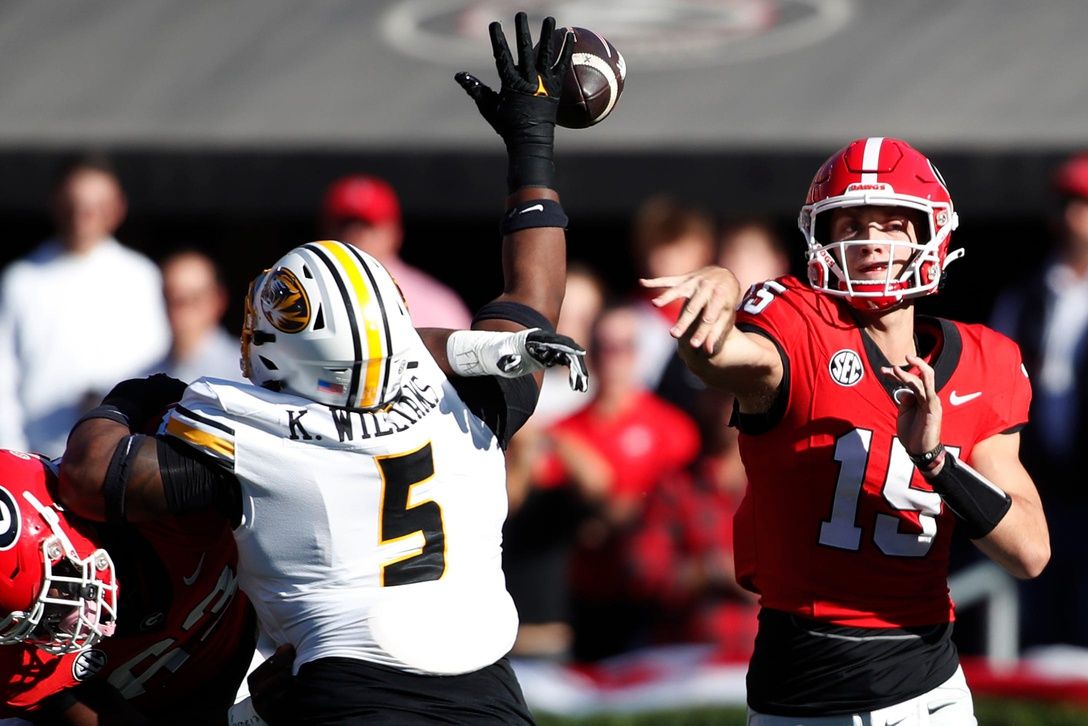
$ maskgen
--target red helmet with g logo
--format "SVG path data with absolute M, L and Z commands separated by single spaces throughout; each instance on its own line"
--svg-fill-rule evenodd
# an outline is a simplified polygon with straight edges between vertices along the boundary
M 68 516 L 54 500 L 55 472 L 51 463 L 38 457 L 8 450 L 0 450 L 0 645 L 29 642 L 51 653 L 67 653 L 81 650 L 112 634 L 115 627 L 117 588 L 113 562 L 106 551 L 95 546 L 86 524 Z
M 832 295 L 846 297 L 852 305 L 861 309 L 886 309 L 904 300 L 937 292 L 944 270 L 949 263 L 963 254 L 962 248 L 949 255 L 950 234 L 959 224 L 944 179 L 927 158 L 904 141 L 883 137 L 857 139 L 834 154 L 823 164 L 813 179 L 799 217 L 799 226 L 808 243 L 808 277 L 812 287 Z M 892 249 L 889 259 L 897 260 L 896 248 L 909 250 L 908 262 L 898 272 L 889 264 L 885 279 L 860 279 L 851 277 L 845 264 L 847 247 L 868 243 L 864 241 L 838 241 L 830 239 L 825 211 L 854 206 L 903 207 L 923 213 L 928 224 L 918 230 L 918 243 L 889 239 Z

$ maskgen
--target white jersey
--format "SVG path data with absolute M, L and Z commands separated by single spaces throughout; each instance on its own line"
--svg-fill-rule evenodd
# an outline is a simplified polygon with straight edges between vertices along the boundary
M 164 423 L 166 433 L 231 467 L 241 487 L 243 520 L 235 532 L 239 553 L 240 586 L 254 603 L 262 628 L 277 643 L 293 643 L 297 653 L 295 667 L 324 656 L 355 658 L 422 674 L 449 674 L 475 671 L 500 659 L 512 646 L 518 622 L 501 569 L 501 530 L 507 511 L 504 455 L 492 430 L 471 411 L 424 349 L 417 368 L 407 372 L 400 398 L 387 412 L 370 413 L 333 409 L 303 398 L 216 379 L 201 379 L 192 385 Z

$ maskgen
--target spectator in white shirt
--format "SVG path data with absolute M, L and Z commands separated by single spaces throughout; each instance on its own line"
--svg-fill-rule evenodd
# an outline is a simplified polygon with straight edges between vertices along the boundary
M 168 334 L 161 296 L 161 279 L 157 267 L 142 255 L 124 247 L 112 236 L 126 214 L 126 200 L 116 175 L 107 159 L 87 156 L 65 167 L 53 190 L 51 203 L 57 234 L 4 270 L 0 282 L 0 446 L 57 456 L 62 453 L 68 431 L 84 410 L 94 406 L 116 381 L 139 373 L 167 350 Z
M 220 324 L 229 304 L 228 292 L 215 262 L 208 256 L 195 250 L 184 250 L 170 255 L 161 264 L 165 305 L 172 336 L 171 348 L 167 355 L 149 368 L 148 374 L 163 373 L 188 383 L 204 376 L 242 382 L 239 338 L 225 330 Z

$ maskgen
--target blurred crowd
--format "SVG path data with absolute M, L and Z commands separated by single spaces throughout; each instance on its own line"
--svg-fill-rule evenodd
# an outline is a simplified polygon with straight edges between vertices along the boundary
M 562 372 L 548 371 L 537 412 L 507 449 L 510 513 L 504 536 L 504 568 L 522 623 L 514 655 L 560 660 L 592 660 L 659 643 L 704 643 L 716 646 L 725 660 L 747 661 L 756 629 L 757 598 L 734 580 L 733 518 L 747 487 L 727 395 L 703 387 L 678 358 L 670 331 L 681 303 L 656 308 L 631 279 L 622 289 L 610 289 L 600 271 L 576 262 L 570 266 L 559 331 L 587 346 L 592 377 L 589 394 L 572 393 Z M 238 340 L 222 326 L 229 298 L 216 256 L 198 247 L 171 250 L 155 264 L 113 237 L 126 215 L 125 191 L 108 159 L 88 155 L 63 168 L 51 192 L 54 235 L 3 271 L 0 289 L 0 446 L 60 456 L 70 427 L 119 380 L 162 371 L 187 382 L 203 376 L 240 380 Z M 1052 187 L 1060 209 L 1045 264 L 1004 291 L 993 308 L 992 326 L 1019 342 L 1033 383 L 1032 423 L 1022 434 L 1022 457 L 1043 495 L 1052 539 L 1052 562 L 1039 579 L 1022 584 L 1022 647 L 1059 643 L 1088 646 L 1088 546 L 1076 531 L 1088 512 L 1088 492 L 1079 484 L 1088 454 L 1088 159 L 1088 155 L 1070 158 L 1059 170 Z M 681 274 L 712 263 L 730 268 L 743 287 L 790 273 L 797 249 L 771 221 L 754 218 L 719 219 L 668 195 L 642 200 L 631 218 L 630 255 L 639 276 L 650 278 Z M 404 231 L 398 198 L 390 184 L 370 176 L 351 176 L 331 182 L 315 219 L 314 234 L 352 244 L 381 260 L 399 282 L 417 327 L 467 328 L 472 316 L 454 289 L 401 259 Z

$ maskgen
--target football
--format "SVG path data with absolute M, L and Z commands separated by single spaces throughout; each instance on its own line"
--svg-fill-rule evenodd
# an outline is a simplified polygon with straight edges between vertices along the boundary
M 570 32 L 574 45 L 570 70 L 565 77 L 561 93 L 557 119 L 559 125 L 570 128 L 585 128 L 598 123 L 610 114 L 623 90 L 626 72 L 625 60 L 614 45 L 601 35 L 585 28 L 575 27 L 563 27 L 555 29 L 554 42 L 560 48 Z

